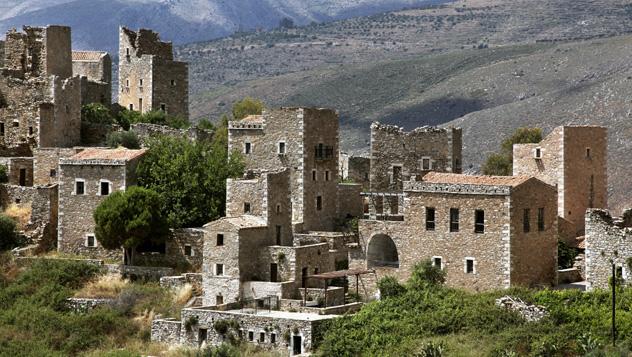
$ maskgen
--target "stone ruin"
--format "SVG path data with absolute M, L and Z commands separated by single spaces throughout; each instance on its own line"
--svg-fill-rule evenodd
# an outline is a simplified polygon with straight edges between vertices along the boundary
M 528 322 L 536 322 L 548 316 L 549 314 L 545 307 L 537 305 L 527 303 L 520 299 L 515 297 L 508 296 L 504 296 L 495 300 L 495 304 L 500 307 L 517 312 L 521 316 Z

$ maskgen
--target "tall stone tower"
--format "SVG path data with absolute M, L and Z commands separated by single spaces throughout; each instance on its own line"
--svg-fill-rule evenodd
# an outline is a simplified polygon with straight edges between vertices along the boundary
M 120 26 L 119 33 L 119 84 L 118 103 L 125 108 L 143 113 L 154 110 L 161 110 L 170 115 L 182 117 L 188 119 L 188 64 L 184 62 L 174 61 L 171 42 L 162 42 L 157 33 L 147 29 L 141 29 L 136 32 Z

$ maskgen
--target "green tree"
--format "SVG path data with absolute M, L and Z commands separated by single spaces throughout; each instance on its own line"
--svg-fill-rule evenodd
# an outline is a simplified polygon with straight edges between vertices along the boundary
M 533 128 L 523 127 L 515 130 L 513 134 L 502 142 L 500 152 L 491 154 L 487 159 L 483 166 L 482 170 L 485 175 L 491 175 L 508 176 L 512 175 L 513 151 L 513 144 L 539 143 L 542 139 L 542 129 L 538 128 Z
M 210 130 L 215 130 L 216 128 L 214 124 L 209 120 L 205 118 L 202 119 L 197 122 L 197 127 L 201 129 Z
M 128 149 L 140 149 L 140 140 L 137 134 L 133 131 L 118 131 L 116 132 L 111 132 L 108 136 L 106 140 L 108 146 L 112 148 L 116 148 L 122 146 Z
M 16 223 L 13 219 L 3 214 L 0 214 L 0 251 L 4 251 L 12 249 L 21 245 L 22 242 L 20 241 Z
M 406 288 L 399 283 L 397 279 L 391 276 L 386 276 L 378 281 L 378 287 L 380 292 L 380 296 L 383 298 L 393 297 L 398 296 L 406 292 Z
M 4 165 L 0 165 L 0 183 L 7 183 L 8 181 L 8 171 L 7 166 Z
M 101 124 L 113 124 L 115 121 L 111 114 L 110 109 L 102 104 L 98 103 L 91 103 L 86 105 L 82 106 L 82 119 L 87 122 Z
M 159 194 L 152 190 L 132 185 L 127 191 L 117 191 L 105 199 L 97 208 L 94 213 L 96 239 L 105 249 L 117 249 L 124 248 L 127 262 L 133 266 L 136 248 L 141 244 L 149 242 L 156 244 L 163 243 L 169 233 L 167 221 L 163 213 L 164 202 Z
M 263 102 L 259 100 L 249 97 L 247 97 L 242 100 L 235 103 L 232 108 L 232 112 L 234 120 L 239 120 L 244 118 L 250 115 L 260 115 L 265 107 Z
M 122 108 L 119 112 L 115 119 L 117 124 L 121 126 L 125 130 L 129 130 L 131 124 L 139 122 L 139 119 L 141 115 L 138 111 L 132 111 Z
M 235 152 L 229 156 L 226 147 L 222 141 L 215 140 L 211 142 L 202 141 L 194 142 L 184 138 L 168 137 L 152 137 L 147 143 L 149 150 L 137 168 L 138 181 L 140 185 L 152 189 L 161 194 L 165 200 L 164 213 L 171 227 L 175 228 L 199 226 L 222 216 L 225 211 L 225 191 L 227 178 L 240 176 L 243 172 L 243 163 L 240 155 Z

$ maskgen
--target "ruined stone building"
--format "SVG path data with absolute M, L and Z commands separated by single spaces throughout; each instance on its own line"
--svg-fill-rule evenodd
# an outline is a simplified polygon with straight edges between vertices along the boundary
M 584 235 L 584 219 L 587 208 L 607 208 L 607 129 L 603 127 L 589 126 L 562 126 L 556 128 L 538 144 L 518 144 L 513 146 L 513 175 L 532 175 L 551 185 L 557 186 L 558 192 L 558 209 L 560 237 L 566 241 L 572 244 L 576 237 Z
M 391 275 L 403 281 L 409 277 L 415 264 L 425 259 L 429 259 L 446 272 L 446 281 L 448 285 L 477 291 L 504 288 L 512 286 L 550 286 L 556 284 L 557 242 L 557 194 L 554 187 L 535 178 L 526 176 L 498 177 L 494 176 L 474 176 L 445 173 L 428 173 L 420 181 L 405 181 L 402 196 L 403 206 L 403 219 L 390 220 L 388 216 L 375 216 L 359 221 L 359 246 L 351 255 L 350 266 L 376 269 L 378 276 Z
M 621 217 L 613 217 L 608 210 L 601 209 L 589 209 L 585 216 L 585 265 L 587 289 L 592 290 L 597 288 L 608 289 L 612 275 L 612 264 L 615 264 L 615 274 L 627 285 L 632 277 L 632 246 L 630 242 L 632 238 L 632 210 L 626 210 Z
M 369 190 L 370 180 L 370 157 L 355 156 L 343 153 L 341 151 L 339 163 L 339 174 L 341 179 L 348 182 L 357 183 L 362 185 L 363 190 Z
M 458 128 L 421 127 L 409 132 L 404 131 L 398 127 L 374 122 L 371 126 L 370 153 L 370 190 L 380 192 L 401 191 L 403 187 L 403 182 L 408 180 L 413 176 L 420 177 L 431 171 L 442 172 L 461 173 L 462 159 L 462 130 Z
M 119 71 L 118 104 L 125 108 L 143 113 L 154 110 L 162 110 L 170 115 L 183 117 L 187 120 L 189 116 L 188 105 L 188 67 L 187 63 L 174 60 L 171 42 L 162 42 L 157 33 L 147 29 L 141 29 L 137 32 L 120 26 L 119 33 Z
M 235 150 L 242 153 L 245 160 L 246 170 L 274 170 L 287 167 L 290 171 L 292 211 L 292 221 L 297 226 L 296 231 L 334 231 L 336 218 L 347 214 L 337 212 L 338 196 L 339 121 L 337 112 L 329 109 L 303 108 L 282 108 L 264 112 L 263 115 L 250 116 L 242 120 L 229 122 L 229 151 Z M 358 197 L 357 207 L 361 214 L 361 204 Z
M 81 76 L 81 104 L 98 103 L 105 105 L 108 109 L 111 105 L 112 93 L 112 64 L 110 56 L 107 52 L 97 51 L 72 51 L 72 66 L 73 74 Z
M 0 71 L 0 146 L 9 151 L 7 156 L 30 156 L 31 150 L 36 147 L 67 147 L 79 144 L 81 132 L 81 82 L 78 76 L 73 77 L 71 46 L 71 31 L 69 27 L 62 26 L 30 27 L 25 26 L 22 32 L 12 30 L 7 33 L 4 54 L 4 66 Z
M 121 260 L 123 251 L 103 249 L 98 243 L 94 233 L 94 224 L 93 213 L 96 208 L 107 196 L 116 191 L 123 191 L 136 183 L 135 169 L 146 150 L 112 149 L 89 148 L 69 157 L 59 159 L 59 208 L 58 251 L 87 257 L 100 258 L 108 257 Z

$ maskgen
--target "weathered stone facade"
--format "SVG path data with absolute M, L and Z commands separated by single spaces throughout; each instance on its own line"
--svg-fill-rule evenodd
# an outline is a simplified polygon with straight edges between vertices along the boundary
M 156 136 L 164 136 L 188 138 L 193 141 L 212 140 L 214 132 L 210 130 L 201 129 L 196 127 L 191 127 L 187 129 L 177 129 L 162 125 L 146 123 L 131 124 L 131 131 L 134 131 L 138 135 L 142 142 L 146 142 L 150 138 Z
M 170 267 L 188 271 L 201 271 L 203 259 L 203 244 L 205 232 L 202 228 L 182 228 L 180 229 L 172 230 L 171 235 L 165 240 L 164 252 L 137 252 L 134 264 L 141 266 L 159 266 Z
M 124 190 L 135 184 L 135 169 L 146 150 L 110 149 L 87 149 L 71 157 L 59 159 L 59 215 L 58 248 L 60 252 L 75 254 L 93 258 L 101 258 L 122 259 L 122 250 L 106 250 L 99 245 L 94 236 L 94 220 L 92 214 L 98 205 L 110 194 L 115 191 Z
M 291 177 L 292 222 L 301 223 L 304 230 L 333 230 L 336 216 L 336 209 L 338 174 L 339 130 L 338 115 L 334 110 L 310 108 L 282 108 L 265 112 L 259 116 L 251 116 L 239 121 L 229 121 L 229 151 L 237 150 L 245 155 L 246 170 L 275 170 L 281 168 L 289 168 Z
M 345 181 L 361 184 L 364 190 L 368 190 L 370 186 L 370 157 L 350 156 L 346 154 L 341 154 L 340 164 L 341 178 Z
M 82 105 L 93 103 L 99 103 L 104 105 L 109 108 L 111 104 L 112 90 L 112 64 L 110 56 L 107 52 L 95 51 L 72 51 L 72 66 L 73 74 L 81 77 L 82 84 L 81 91 L 81 101 Z
M 571 244 L 576 237 L 584 234 L 584 217 L 587 208 L 607 208 L 607 131 L 605 127 L 585 126 L 565 126 L 556 128 L 538 144 L 521 144 L 513 146 L 513 175 L 532 175 L 551 185 L 558 186 L 558 216 L 562 218 L 560 228 L 560 237 Z
M 351 255 L 350 268 L 375 268 L 379 276 L 392 275 L 403 281 L 409 277 L 415 264 L 424 259 L 432 259 L 446 271 L 446 281 L 447 285 L 474 290 L 487 290 L 515 286 L 550 286 L 556 283 L 557 243 L 556 189 L 534 178 L 521 177 L 497 177 L 431 173 L 425 175 L 425 181 L 404 182 L 403 221 L 379 220 L 375 219 L 361 220 L 359 226 L 359 247 Z M 529 217 L 530 228 L 525 232 L 524 216 Z
M 173 56 L 172 43 L 160 41 L 158 34 L 148 29 L 140 29 L 137 33 L 122 26 L 119 30 L 119 71 L 118 104 L 128 109 L 140 111 L 142 113 L 154 110 L 162 110 L 170 115 L 183 117 L 187 120 L 189 116 L 188 105 L 188 64 L 184 62 L 174 61 Z
M 600 288 L 606 290 L 609 286 L 609 282 L 612 277 L 612 263 L 616 268 L 616 273 L 627 284 L 632 277 L 632 246 L 629 242 L 632 238 L 632 210 L 624 211 L 623 216 L 615 218 L 606 210 L 600 209 L 588 209 L 585 218 L 586 235 L 585 240 L 585 271 L 588 290 Z
M 380 192 L 401 191 L 403 187 L 403 182 L 414 176 L 420 177 L 431 171 L 442 172 L 461 173 L 462 159 L 462 130 L 458 128 L 451 128 L 421 127 L 405 133 L 402 128 L 375 122 L 371 125 L 370 156 L 370 190 Z
M 8 179 L 8 183 L 13 185 L 28 186 L 33 186 L 33 158 L 25 157 L 0 157 L 0 165 L 7 167 Z

